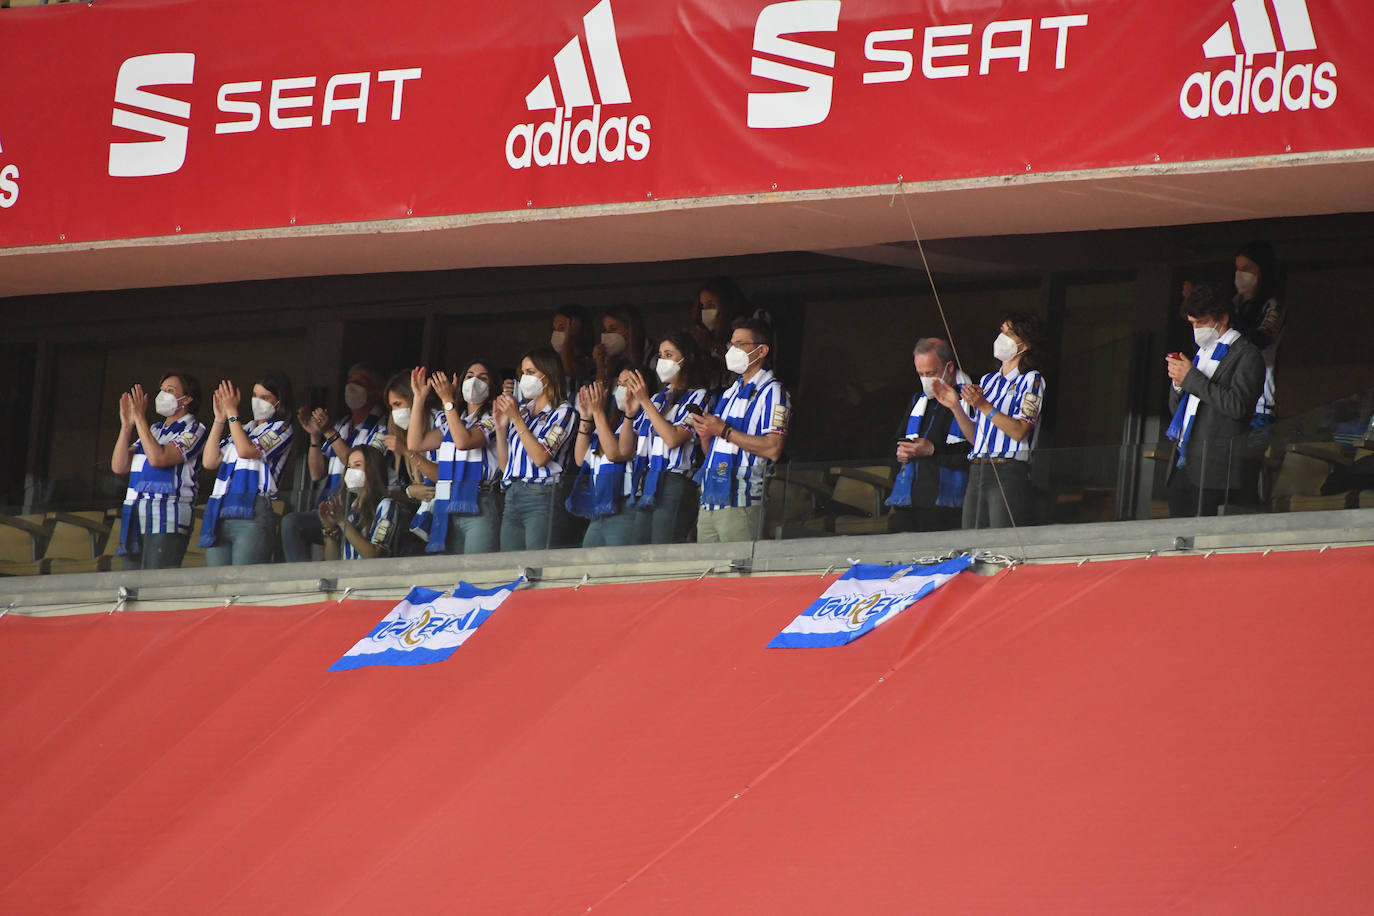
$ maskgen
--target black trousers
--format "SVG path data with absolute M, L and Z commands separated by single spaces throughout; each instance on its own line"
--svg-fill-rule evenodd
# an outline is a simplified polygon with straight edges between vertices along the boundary
M 1228 499 L 1228 490 L 1221 488 L 1200 488 L 1191 482 L 1183 470 L 1179 469 L 1174 474 L 1168 485 L 1168 497 L 1170 517 L 1207 517 L 1216 516 L 1221 505 L 1239 500 Z

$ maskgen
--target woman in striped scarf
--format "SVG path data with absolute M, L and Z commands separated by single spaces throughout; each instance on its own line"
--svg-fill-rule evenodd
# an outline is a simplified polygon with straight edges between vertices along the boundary
M 240 390 L 230 381 L 222 380 L 213 397 L 214 420 L 203 459 L 204 469 L 217 472 L 214 489 L 205 509 L 200 545 L 206 549 L 206 566 L 247 565 L 270 562 L 273 550 L 275 517 L 272 505 L 289 455 L 293 429 L 290 418 L 291 384 L 285 373 L 272 372 L 262 375 L 252 388 L 251 419 L 246 423 L 239 418 Z
M 493 552 L 499 548 L 500 519 L 496 495 L 502 471 L 497 459 L 492 405 L 500 381 L 487 360 L 471 361 L 462 374 L 433 373 L 429 378 L 422 366 L 411 373 L 412 396 L 419 399 L 424 391 L 433 390 L 442 408 L 432 429 L 423 435 L 413 427 L 409 432 L 409 449 L 435 449 L 436 477 L 435 492 L 430 511 L 430 525 L 427 552 L 456 554 Z

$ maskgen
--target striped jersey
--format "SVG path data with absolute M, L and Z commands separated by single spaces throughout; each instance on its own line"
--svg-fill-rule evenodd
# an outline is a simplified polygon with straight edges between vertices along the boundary
M 370 530 L 362 532 L 371 544 L 381 547 L 384 553 L 390 553 L 397 512 L 397 505 L 393 499 L 386 497 L 379 502 Z M 356 559 L 361 558 L 356 548 L 342 533 L 340 537 L 342 557 L 346 559 Z M 349 520 L 356 526 L 360 520 L 356 501 L 349 511 Z
M 647 462 L 651 458 L 662 456 L 664 471 L 692 475 L 697 449 L 697 438 L 694 430 L 687 421 L 689 405 L 695 404 L 705 410 L 707 406 L 708 393 L 706 389 L 694 389 L 678 393 L 672 403 L 668 403 L 669 391 L 661 391 L 652 397 L 652 402 L 667 421 L 674 426 L 688 430 L 692 434 L 680 447 L 669 449 L 643 410 L 632 421 L 637 436 L 636 445 L 636 455 Z
M 263 454 L 260 469 L 258 459 L 252 458 L 241 460 L 232 435 L 226 436 L 220 444 L 221 465 L 218 475 L 216 490 L 220 490 L 219 479 L 228 481 L 245 469 L 239 465 L 251 466 L 257 475 L 256 492 L 276 498 L 280 481 L 290 454 L 290 444 L 295 429 L 289 420 L 251 421 L 243 426 L 244 431 Z
M 774 462 L 745 451 L 718 435 L 712 441 L 700 475 L 703 485 L 701 505 L 708 510 L 732 506 L 745 507 L 761 503 L 764 497 L 767 476 Z M 768 369 L 760 371 L 748 382 L 739 377 L 717 400 L 711 413 L 722 418 L 733 428 L 748 435 L 759 436 L 775 433 L 786 435 L 790 426 L 791 412 L 789 393 Z M 712 486 L 712 479 L 729 476 L 731 481 L 716 480 L 716 486 Z
M 987 373 L 979 382 L 986 399 L 996 411 L 1017 420 L 1026 420 L 1032 423 L 1031 431 L 1024 439 L 1018 442 L 997 428 L 992 421 L 992 414 L 976 413 L 976 434 L 970 458 L 1003 457 L 1029 462 L 1038 435 L 1040 415 L 1043 409 L 1045 389 L 1044 377 L 1035 369 L 1023 375 L 1017 366 L 1008 376 L 998 372 Z
M 514 422 L 507 427 L 508 455 L 503 478 L 505 485 L 516 480 L 535 482 L 552 482 L 562 475 L 566 449 L 571 441 L 570 433 L 577 417 L 575 410 L 567 401 L 548 407 L 537 415 L 531 416 L 526 405 L 522 404 L 519 409 L 526 424 L 535 437 L 550 452 L 551 460 L 542 467 L 537 466 L 528 455 Z
M 335 430 L 350 451 L 358 446 L 369 446 L 384 453 L 386 449 L 385 437 L 387 433 L 386 416 L 376 408 L 354 428 L 351 414 L 335 425 Z M 321 443 L 318 447 L 328 462 L 324 488 L 321 493 L 322 500 L 333 494 L 341 484 L 346 462 L 337 456 L 332 445 Z
M 126 492 L 125 505 L 132 506 L 131 519 L 136 519 L 142 534 L 188 534 L 192 526 L 192 512 L 198 490 L 198 474 L 208 428 L 192 415 L 188 414 L 175 422 L 163 421 L 150 427 L 154 440 L 163 445 L 172 444 L 183 454 L 184 460 L 173 467 L 155 468 L 148 464 L 142 440 L 131 445 L 132 457 L 129 486 Z

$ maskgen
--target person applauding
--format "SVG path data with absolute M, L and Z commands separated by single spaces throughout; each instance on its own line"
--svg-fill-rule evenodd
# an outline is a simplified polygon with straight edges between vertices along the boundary
M 582 542 L 582 547 L 624 546 L 633 542 L 633 517 L 625 507 L 626 459 L 631 452 L 622 452 L 619 431 L 628 424 L 622 412 L 627 393 L 623 383 L 616 386 L 619 399 L 609 396 L 604 385 L 598 381 L 579 390 L 577 397 L 579 417 L 574 456 L 579 469 L 577 478 L 566 501 L 566 509 L 573 515 L 590 520 Z M 626 370 L 621 373 L 621 381 L 632 373 Z
M 460 379 L 437 371 L 427 379 L 423 367 L 412 373 L 412 385 L 418 393 L 424 385 L 432 389 L 441 403 L 442 415 L 435 431 L 430 431 L 427 443 L 435 442 L 435 432 L 439 432 L 436 461 L 438 468 L 428 553 L 471 554 L 496 551 L 500 543 L 500 522 L 496 494 L 501 478 L 502 467 L 497 457 L 495 420 L 492 411 L 498 380 L 488 361 L 470 362 Z
M 151 426 L 146 417 L 148 398 L 140 384 L 120 396 L 120 433 L 111 459 L 112 472 L 131 475 L 124 505 L 119 549 L 125 569 L 179 568 L 188 545 L 198 484 L 197 476 L 208 430 L 194 415 L 200 404 L 201 390 L 197 379 L 186 373 L 164 373 L 154 405 L 162 420 Z
M 1000 362 L 1000 370 L 984 375 L 978 385 L 964 384 L 958 389 L 939 381 L 931 384 L 938 401 L 951 410 L 965 438 L 972 442 L 969 483 L 963 503 L 963 528 L 1001 527 L 1032 524 L 1033 494 L 1030 479 L 1030 460 L 1037 436 L 1046 390 L 1045 381 L 1038 368 L 1041 346 L 1040 319 L 1026 313 L 1011 313 L 1004 318 L 992 349 L 994 358 Z M 960 406 L 960 400 L 975 412 L 976 422 Z
M 303 406 L 298 415 L 298 422 L 310 437 L 312 447 L 307 458 L 311 479 L 316 482 L 323 481 L 320 502 L 328 498 L 341 484 L 346 458 L 353 447 L 367 446 L 383 452 L 387 430 L 381 380 L 376 372 L 361 364 L 349 369 L 344 392 L 347 413 L 331 423 L 326 412 L 318 410 L 308 413 Z M 284 559 L 289 563 L 311 560 L 311 546 L 324 544 L 317 511 L 291 512 L 283 518 L 281 536 Z
M 326 560 L 342 559 L 376 558 L 388 555 L 395 535 L 397 510 L 395 501 L 386 496 L 386 477 L 385 460 L 379 451 L 361 445 L 350 450 L 342 480 L 343 486 L 318 508 L 324 540 L 324 556 Z
M 493 410 L 496 426 L 496 444 L 503 473 L 506 500 L 500 535 L 501 550 L 545 549 L 549 543 L 552 501 L 563 472 L 559 457 L 566 449 L 576 413 L 565 400 L 563 367 L 559 355 L 549 348 L 535 348 L 522 357 L 517 390 L 521 400 L 505 393 L 496 399 Z
M 631 491 L 634 502 L 634 543 L 666 544 L 686 541 L 696 521 L 700 493 L 693 479 L 697 455 L 695 430 L 689 421 L 690 413 L 704 411 L 708 396 L 706 388 L 707 369 L 691 334 L 683 332 L 665 338 L 659 345 L 652 380 L 635 371 L 627 380 L 626 416 L 633 421 L 621 434 L 622 450 L 634 454 Z M 661 381 L 665 387 L 656 394 L 650 382 Z
M 206 449 L 203 461 L 205 469 L 217 472 L 214 489 L 205 509 L 200 545 L 206 549 L 206 566 L 246 565 L 270 562 L 275 516 L 272 505 L 289 455 L 293 429 L 289 419 L 291 388 L 289 380 L 283 373 L 266 373 L 252 386 L 251 420 L 245 424 L 240 418 L 240 392 L 230 381 L 222 381 L 213 396 L 214 421 L 209 434 L 210 442 L 220 442 L 219 446 Z

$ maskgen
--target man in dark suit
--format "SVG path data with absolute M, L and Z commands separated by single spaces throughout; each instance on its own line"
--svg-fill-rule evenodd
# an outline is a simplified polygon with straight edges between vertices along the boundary
M 931 531 L 959 528 L 962 522 L 962 503 L 968 480 L 968 456 L 971 445 L 963 436 L 951 410 L 941 404 L 933 395 L 933 383 L 937 380 L 950 386 L 970 383 L 968 376 L 956 368 L 952 348 L 940 338 L 921 338 L 913 351 L 913 363 L 923 387 L 916 393 L 898 431 L 894 451 L 900 468 L 887 504 L 894 507 L 892 531 Z
M 1184 299 L 1181 313 L 1192 325 L 1199 352 L 1194 360 L 1166 356 L 1167 370 L 1171 382 L 1170 409 L 1175 413 L 1168 434 L 1176 443 L 1169 479 L 1170 516 L 1214 516 L 1227 496 L 1227 490 L 1240 488 L 1246 439 L 1255 405 L 1264 381 L 1265 365 L 1260 351 L 1231 326 L 1230 302 L 1218 285 L 1207 283 L 1195 286 Z

